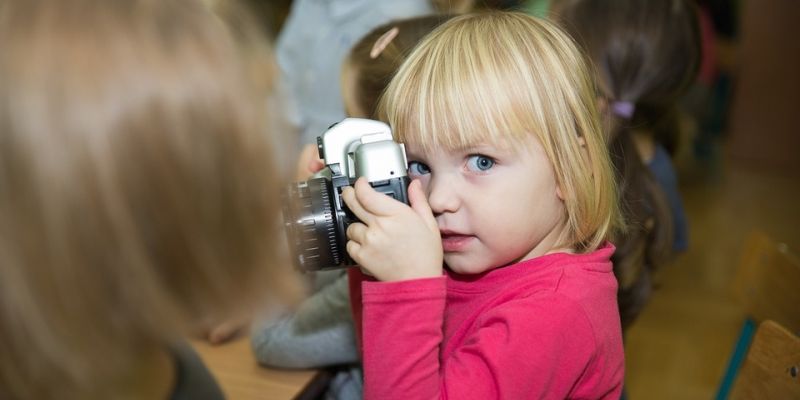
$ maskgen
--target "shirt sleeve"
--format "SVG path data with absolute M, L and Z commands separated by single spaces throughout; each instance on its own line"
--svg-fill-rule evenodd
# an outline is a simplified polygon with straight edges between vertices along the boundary
M 364 382 L 364 399 L 428 399 L 439 398 L 439 351 L 442 340 L 442 325 L 446 295 L 446 277 L 442 277 L 395 282 L 375 282 L 363 281 L 362 286 L 362 319 Z
M 303 302 L 297 310 L 277 320 L 260 324 L 252 333 L 252 346 L 257 359 L 262 364 L 273 366 L 295 368 L 310 368 L 354 362 L 358 361 L 353 324 L 348 295 L 348 277 L 343 274 L 326 285 Z
M 520 398 L 562 399 L 567 397 L 572 389 L 585 373 L 596 349 L 593 330 L 582 308 L 571 300 L 552 293 L 513 300 L 479 313 L 478 320 L 464 322 L 469 328 L 455 330 L 455 334 L 467 336 L 450 338 L 451 343 L 461 343 L 457 349 L 442 348 L 446 282 L 444 277 L 423 280 L 389 283 L 363 283 L 364 361 L 365 399 L 462 399 L 466 398 L 497 399 Z M 447 354 L 446 360 L 440 360 L 440 354 Z

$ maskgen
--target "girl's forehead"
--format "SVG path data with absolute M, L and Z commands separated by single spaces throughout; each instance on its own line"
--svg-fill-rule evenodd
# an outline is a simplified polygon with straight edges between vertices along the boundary
M 463 141 L 455 141 L 439 140 L 435 141 L 423 140 L 416 136 L 410 136 L 405 139 L 404 145 L 409 153 L 416 156 L 425 156 L 430 157 L 440 155 L 480 154 L 482 153 L 499 155 L 504 154 L 515 154 L 523 152 L 527 149 L 527 144 L 517 140 L 500 136 L 489 138 L 474 138 L 477 140 Z M 534 136 L 530 140 L 537 140 Z
M 398 111 L 389 118 L 391 125 L 396 128 L 395 134 L 400 140 L 427 151 L 456 151 L 483 146 L 506 150 L 518 148 L 528 143 L 536 131 L 540 131 L 539 124 L 524 111 L 504 109 L 499 112 L 500 106 L 490 104 L 452 105 L 458 101 L 432 102 L 429 106 L 421 107 L 417 104 L 405 104 L 406 100 L 397 100 L 399 104 Z M 453 107 L 462 108 L 454 111 Z

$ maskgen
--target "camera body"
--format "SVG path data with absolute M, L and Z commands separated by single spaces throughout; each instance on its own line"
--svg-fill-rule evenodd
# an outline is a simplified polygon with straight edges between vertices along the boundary
M 329 128 L 317 141 L 319 155 L 326 165 L 323 169 L 306 181 L 292 183 L 284 192 L 284 225 L 295 266 L 303 272 L 341 268 L 356 265 L 346 252 L 347 237 L 346 232 L 348 226 L 358 220 L 347 207 L 341 196 L 344 187 L 352 186 L 358 178 L 365 177 L 374 189 L 408 205 L 407 189 L 410 181 L 407 174 L 407 160 L 404 145 L 394 141 L 390 127 L 385 123 L 368 119 L 348 118 Z

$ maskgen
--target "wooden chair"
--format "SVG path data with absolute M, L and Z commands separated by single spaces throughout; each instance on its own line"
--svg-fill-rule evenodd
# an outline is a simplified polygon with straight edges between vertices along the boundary
M 778 399 L 800 399 L 800 337 L 795 335 L 779 324 L 771 320 L 766 320 L 760 324 L 730 393 L 730 398 L 734 400 L 744 400 L 757 399 L 761 400 Z
M 800 259 L 788 249 L 786 245 L 775 242 L 762 232 L 757 231 L 750 234 L 744 245 L 741 261 L 733 283 L 734 294 L 743 307 L 747 316 L 715 399 L 722 400 L 727 399 L 737 374 L 748 352 L 757 324 L 766 320 L 773 320 L 791 332 L 800 332 Z
M 774 320 L 793 332 L 800 332 L 800 259 L 784 244 L 775 242 L 762 232 L 757 231 L 752 233 L 747 239 L 739 269 L 734 280 L 734 293 L 744 308 L 747 315 L 757 321 L 762 321 L 768 319 Z

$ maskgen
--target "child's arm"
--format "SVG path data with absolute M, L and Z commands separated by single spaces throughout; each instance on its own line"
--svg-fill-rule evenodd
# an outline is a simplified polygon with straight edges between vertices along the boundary
M 338 278 L 305 300 L 295 312 L 282 318 L 257 327 L 252 331 L 252 344 L 257 359 L 260 363 L 271 366 L 295 368 L 312 368 L 340 364 L 357 362 L 358 358 L 349 301 L 347 274 L 342 274 Z

